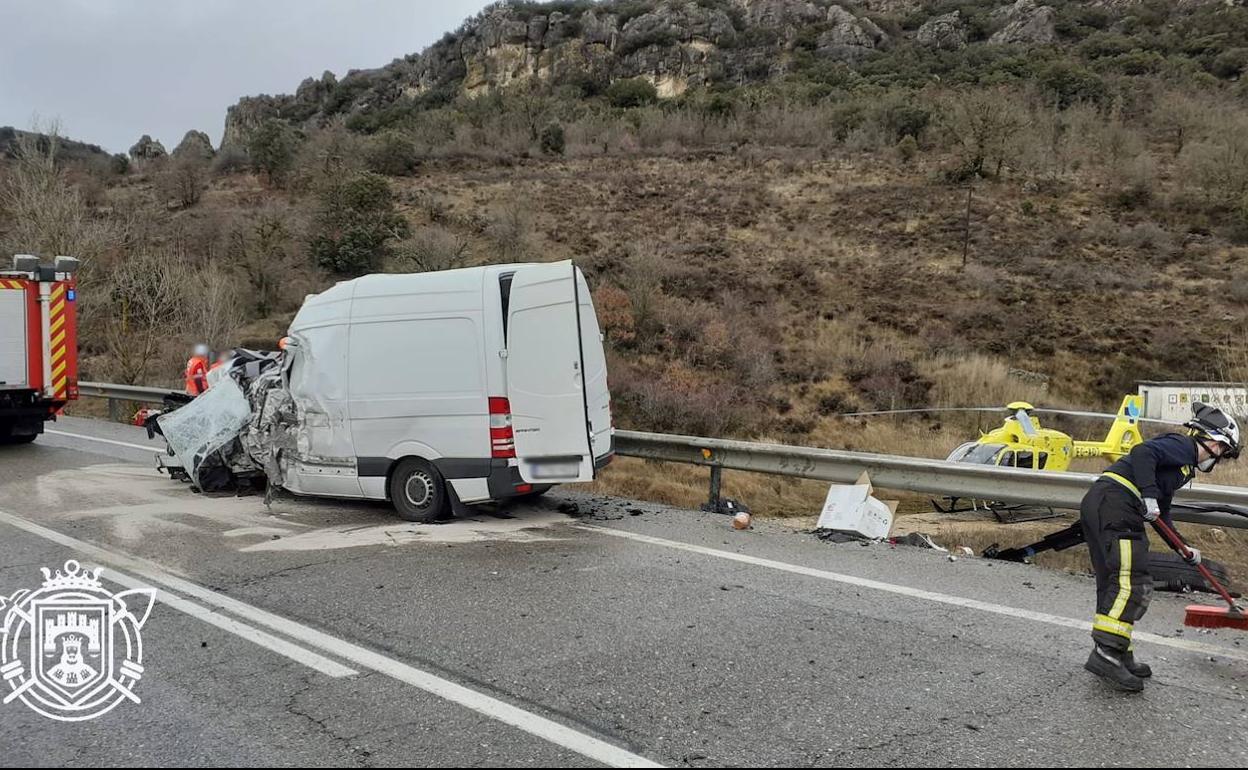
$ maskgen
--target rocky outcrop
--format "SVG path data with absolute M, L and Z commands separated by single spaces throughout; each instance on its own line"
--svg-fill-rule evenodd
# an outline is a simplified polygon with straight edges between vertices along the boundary
M 299 127 L 312 127 L 340 119 L 364 131 L 386 126 L 390 115 L 529 84 L 567 85 L 598 93 L 613 80 L 641 77 L 650 80 L 665 98 L 708 83 L 744 84 L 784 75 L 797 65 L 809 63 L 808 54 L 855 64 L 897 43 L 881 27 L 898 30 L 898 35 L 935 50 L 957 50 L 973 44 L 967 12 L 952 11 L 928 19 L 920 15 L 941 4 L 916 0 L 602 0 L 591 4 L 509 3 L 492 5 L 421 53 L 413 53 L 378 69 L 353 71 L 338 79 L 331 73 L 304 80 L 291 95 L 245 97 L 228 111 L 221 149 L 245 148 L 248 135 L 266 119 L 279 118 Z M 998 0 L 1000 6 L 989 21 L 992 44 L 1041 45 L 1056 42 L 1056 11 L 1041 0 Z M 902 31 L 905 17 L 924 19 L 917 31 Z M 1087 0 L 1092 3 L 1127 6 L 1141 0 Z M 1174 0 L 1184 4 L 1224 0 Z
M 865 10 L 870 12 L 903 16 L 921 10 L 924 5 L 924 0 L 858 0 L 858 4 Z
M 1032 45 L 1052 43 L 1056 38 L 1056 12 L 1054 8 L 1040 5 L 1034 0 L 1017 0 L 1013 5 L 1000 9 L 993 14 L 995 20 L 1002 24 L 1001 28 L 991 36 L 989 42 L 993 44 L 1019 44 Z
M 245 151 L 251 132 L 267 119 L 279 116 L 283 105 L 293 100 L 293 97 L 275 97 L 266 95 L 251 97 L 244 97 L 236 104 L 227 109 L 225 128 L 221 144 L 221 150 L 240 150 Z
M 0 159 L 16 157 L 25 141 L 34 141 L 38 147 L 45 147 L 54 140 L 57 144 L 57 158 L 64 161 L 80 161 L 89 162 L 111 159 L 111 154 L 97 145 L 72 140 L 62 136 L 50 136 L 46 134 L 18 130 L 9 126 L 0 126 Z
M 804 0 L 751 0 L 743 4 L 746 22 L 752 26 L 781 29 L 797 25 L 817 24 L 826 20 L 827 12 L 815 3 Z
M 917 31 L 915 39 L 922 45 L 943 50 L 957 50 L 967 46 L 968 34 L 966 26 L 961 17 L 960 11 L 955 10 L 949 13 L 934 17 L 923 24 Z
M 215 155 L 215 151 L 207 134 L 200 131 L 192 130 L 187 132 L 182 140 L 174 149 L 171 154 L 173 158 L 195 160 L 211 160 Z
M 828 7 L 826 19 L 830 27 L 818 37 L 817 51 L 820 55 L 838 59 L 851 61 L 861 59 L 878 49 L 885 47 L 889 41 L 888 37 L 875 23 L 864 17 L 857 17 L 840 6 L 835 5 Z
M 157 160 L 166 157 L 168 153 L 162 144 L 150 136 L 145 134 L 141 137 L 139 141 L 129 149 L 129 155 L 132 160 L 138 162 Z

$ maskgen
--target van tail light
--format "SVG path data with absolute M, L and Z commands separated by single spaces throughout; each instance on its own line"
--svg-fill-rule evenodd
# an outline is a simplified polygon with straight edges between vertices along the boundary
M 492 458 L 499 459 L 516 458 L 514 435 L 511 411 L 508 399 L 500 397 L 489 397 L 489 417 Z

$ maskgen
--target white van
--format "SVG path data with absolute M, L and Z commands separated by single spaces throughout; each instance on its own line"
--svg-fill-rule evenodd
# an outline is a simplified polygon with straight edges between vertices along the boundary
M 582 272 L 569 261 L 555 263 L 499 265 L 429 273 L 370 275 L 342 283 L 308 298 L 290 326 L 286 379 L 299 416 L 298 447 L 283 454 L 283 487 L 296 494 L 390 500 L 404 519 L 431 522 L 460 505 L 540 494 L 555 484 L 590 481 L 613 456 L 613 433 L 605 356 L 589 289 Z

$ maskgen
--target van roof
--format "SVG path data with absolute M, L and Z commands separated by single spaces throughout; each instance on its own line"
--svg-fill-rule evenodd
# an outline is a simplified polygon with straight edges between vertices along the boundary
M 465 292 L 478 293 L 487 278 L 533 264 L 529 263 L 508 263 L 419 273 L 371 274 L 340 282 L 320 293 L 307 295 L 291 326 L 292 331 L 308 322 L 316 323 L 337 316 L 344 311 L 332 306 L 355 297 L 379 297 L 398 294 L 423 294 L 427 293 L 450 294 Z

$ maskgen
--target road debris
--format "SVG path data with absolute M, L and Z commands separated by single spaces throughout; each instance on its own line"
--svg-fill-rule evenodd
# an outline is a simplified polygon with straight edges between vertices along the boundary
M 872 496 L 873 490 L 868 474 L 864 472 L 854 485 L 831 485 L 815 531 L 843 532 L 860 539 L 879 541 L 887 538 L 892 528 L 898 501 L 880 501 Z

